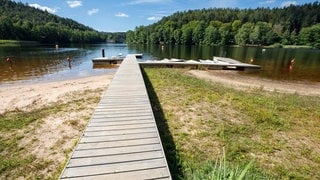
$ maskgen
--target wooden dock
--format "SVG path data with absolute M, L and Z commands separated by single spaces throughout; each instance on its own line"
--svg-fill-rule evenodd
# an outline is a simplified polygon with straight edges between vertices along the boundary
M 121 62 L 125 59 L 123 58 L 118 58 L 120 57 L 113 58 L 103 57 L 99 57 L 101 58 L 96 58 L 92 59 L 93 64 L 96 65 L 112 64 L 121 64 Z
M 60 177 L 60 179 L 171 179 L 171 177 L 154 117 L 140 68 L 134 55 L 128 55 L 122 63 L 110 84 L 86 128 L 70 159 Z
M 191 60 L 187 61 L 176 59 L 169 60 L 151 61 L 143 61 L 139 62 L 140 66 L 144 68 L 144 67 L 155 68 L 185 68 L 203 70 L 256 70 L 260 70 L 261 68 L 260 66 L 251 64 L 243 63 L 239 61 L 233 59 L 222 57 L 214 57 L 214 60 L 201 60 L 197 61 Z

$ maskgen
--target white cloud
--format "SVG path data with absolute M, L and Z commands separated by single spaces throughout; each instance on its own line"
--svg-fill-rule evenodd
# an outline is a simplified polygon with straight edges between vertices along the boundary
M 258 3 L 260 4 L 271 4 L 275 3 L 276 0 L 268 0 L 264 1 Z
M 29 4 L 30 7 L 33 7 L 41 10 L 46 11 L 50 13 L 52 13 L 52 14 L 57 12 L 58 8 L 50 8 L 46 6 L 42 6 L 38 4 Z
M 88 15 L 92 15 L 98 13 L 99 11 L 99 9 L 92 9 L 88 11 Z
M 165 3 L 169 0 L 134 0 L 128 3 L 130 5 L 134 5 L 148 3 Z
M 81 6 L 82 6 L 82 1 L 75 0 L 73 1 L 67 1 L 67 5 L 68 4 L 70 8 L 75 8 Z
M 295 1 L 288 1 L 281 3 L 281 7 L 287 7 L 291 5 L 297 5 L 297 2 Z
M 119 12 L 119 14 L 118 12 L 115 16 L 117 17 L 128 18 L 130 16 L 124 13 Z
M 147 20 L 152 21 L 157 21 L 161 19 L 161 17 L 151 16 L 152 17 L 148 17 Z

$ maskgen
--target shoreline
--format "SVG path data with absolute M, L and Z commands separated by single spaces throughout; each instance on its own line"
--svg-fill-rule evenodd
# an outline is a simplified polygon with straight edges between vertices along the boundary
M 73 92 L 79 91 L 92 90 L 102 88 L 106 88 L 110 82 L 114 74 L 106 74 L 104 75 L 99 75 L 87 77 L 82 77 L 65 80 L 54 80 L 47 82 L 37 82 L 37 81 L 33 83 L 29 82 L 24 83 L 15 83 L 7 85 L 0 85 L 0 98 L 2 102 L 2 106 L 0 108 L 0 115 L 6 111 L 11 111 L 17 109 L 25 111 L 41 107 L 41 106 L 56 102 L 63 99 L 64 96 Z
M 224 85 L 235 89 L 242 90 L 258 89 L 263 90 L 270 92 L 277 92 L 294 94 L 295 93 L 302 95 L 311 96 L 320 96 L 320 82 L 314 82 L 292 81 L 284 81 L 274 80 L 258 77 L 242 75 L 235 71 L 218 70 L 208 71 L 191 70 L 186 72 L 198 78 L 212 81 L 213 82 L 220 83 Z
M 63 95 L 77 91 L 90 90 L 107 87 L 114 74 L 115 73 L 101 75 L 97 75 L 86 77 L 77 77 L 69 79 L 43 81 L 25 82 L 21 82 L 5 84 L 0 84 L 0 98 L 3 103 L 0 109 L 0 115 L 6 111 L 11 111 L 16 109 L 27 110 L 33 109 L 49 103 L 57 102 Z M 284 81 L 274 80 L 257 77 L 242 75 L 235 71 L 217 70 L 208 71 L 192 70 L 188 70 L 187 73 L 198 78 L 212 81 L 213 82 L 221 83 L 232 88 L 243 90 L 258 89 L 271 92 L 294 93 L 311 96 L 320 96 L 320 83 L 316 82 Z M 18 93 L 20 97 L 16 97 Z

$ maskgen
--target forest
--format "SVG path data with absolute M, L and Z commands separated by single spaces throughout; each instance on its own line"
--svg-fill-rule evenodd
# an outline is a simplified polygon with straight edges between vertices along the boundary
M 111 33 L 99 32 L 89 27 L 79 23 L 71 19 L 63 18 L 49 13 L 29 6 L 20 2 L 18 3 L 8 0 L 0 0 L 0 39 L 4 39 L 30 41 L 37 41 L 41 43 L 88 43 L 107 42 L 105 41 L 114 42 L 125 42 L 125 33 Z
M 189 45 L 215 45 L 219 46 L 230 45 L 237 45 L 244 46 L 248 45 L 267 46 L 271 45 L 275 46 L 290 45 L 305 45 L 320 49 L 320 2 L 315 2 L 298 6 L 292 5 L 287 7 L 279 8 L 236 9 L 226 8 L 215 8 L 177 12 L 170 16 L 162 18 L 159 22 L 146 26 L 141 26 L 137 27 L 132 31 L 128 31 L 126 39 L 127 43 L 146 44 L 166 44 Z

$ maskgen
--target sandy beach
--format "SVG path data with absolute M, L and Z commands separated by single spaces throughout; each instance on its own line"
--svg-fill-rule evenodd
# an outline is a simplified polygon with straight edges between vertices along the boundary
M 95 76 L 78 79 L 41 83 L 17 85 L 12 85 L 0 88 L 0 99 L 2 104 L 0 107 L 0 116 L 6 115 L 4 113 L 12 111 L 15 113 L 24 112 L 28 112 L 37 113 L 42 112 L 46 113 L 44 118 L 38 119 L 34 122 L 20 129 L 14 129 L 6 133 L 0 134 L 1 141 L 9 141 L 15 137 L 19 137 L 18 145 L 17 149 L 24 149 L 15 154 L 16 158 L 21 159 L 31 157 L 36 159 L 26 167 L 18 167 L 10 171 L 6 171 L 0 174 L 0 179 L 9 177 L 13 177 L 25 179 L 34 179 L 34 177 L 50 177 L 55 179 L 59 174 L 64 163 L 73 151 L 75 144 L 81 135 L 96 106 L 111 80 L 114 75 L 107 75 Z
M 261 78 L 260 77 L 240 75 L 237 71 L 228 71 L 222 70 L 212 71 L 208 71 L 190 70 L 188 73 L 198 78 L 203 79 L 209 80 L 213 82 L 221 83 L 227 86 L 232 88 L 244 90 L 253 89 L 259 89 L 267 91 L 273 91 L 285 93 L 296 93 L 302 95 L 320 96 L 320 82 L 308 82 L 298 81 L 294 82 L 290 81 L 279 81 Z
M 17 109 L 25 111 L 38 108 L 45 105 L 59 101 L 68 101 L 68 95 L 74 94 L 78 91 L 92 90 L 100 88 L 106 88 L 113 76 L 109 74 L 107 75 L 95 76 L 77 79 L 68 80 L 60 81 L 56 81 L 44 83 L 27 84 L 19 85 L 12 85 L 5 87 L 0 87 L 0 97 L 2 104 L 0 107 L 0 114 L 6 111 L 11 111 Z
M 112 75 L 108 75 L 94 76 L 85 78 L 62 81 L 58 81 L 45 83 L 41 83 L 22 85 L 13 85 L 6 87 L 0 87 L 0 97 L 2 104 L 0 107 L 0 114 L 6 111 L 11 111 L 17 109 L 25 111 L 38 108 L 45 105 L 59 101 L 67 101 L 68 97 L 67 96 L 79 91 L 92 90 L 102 88 L 106 88 L 112 78 Z M 199 78 L 208 80 L 225 84 L 227 86 L 238 89 L 259 88 L 268 91 L 275 91 L 289 93 L 297 93 L 303 95 L 320 95 L 320 83 L 293 82 L 277 81 L 255 77 L 239 75 L 237 71 L 206 71 L 190 70 L 189 73 Z

